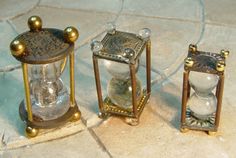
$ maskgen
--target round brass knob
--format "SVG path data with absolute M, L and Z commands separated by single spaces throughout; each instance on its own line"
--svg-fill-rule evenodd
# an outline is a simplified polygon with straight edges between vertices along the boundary
M 194 63 L 193 59 L 190 57 L 189 57 L 185 59 L 185 66 L 190 67 L 192 67 Z
M 189 47 L 189 51 L 193 53 L 197 52 L 197 46 L 193 44 L 190 44 Z
M 68 27 L 64 30 L 63 35 L 64 33 L 64 37 L 67 42 L 71 43 L 75 42 L 78 38 L 79 37 L 79 33 L 77 29 L 75 27 L 69 26 L 71 27 Z
M 22 42 L 18 40 L 15 40 L 11 42 L 10 47 L 11 52 L 13 56 L 20 56 L 24 54 L 25 48 L 25 44 Z
M 31 16 L 28 20 L 28 27 L 29 27 L 31 31 L 38 31 L 42 29 L 42 21 L 40 17 L 38 16 Z
M 230 52 L 227 50 L 221 50 L 220 54 L 221 52 L 221 56 L 224 56 L 222 57 L 227 58 L 228 57 Z
M 225 67 L 225 63 L 221 62 L 217 62 L 216 66 L 216 70 L 220 72 L 223 72 Z
M 29 126 L 27 126 L 25 130 L 27 136 L 32 138 L 33 137 L 37 136 L 39 131 L 38 129 L 33 128 Z

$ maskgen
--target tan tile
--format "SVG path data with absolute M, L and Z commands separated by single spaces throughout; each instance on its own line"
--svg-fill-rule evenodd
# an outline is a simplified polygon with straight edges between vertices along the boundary
M 14 150 L 6 151 L 1 154 L 0 152 L 0 154 L 3 158 L 8 157 L 25 157 L 23 158 L 29 157 L 42 158 L 40 157 L 50 158 L 55 157 L 59 158 L 72 157 L 92 157 L 103 158 L 107 158 L 109 157 L 105 151 L 100 147 L 87 130 L 80 133 L 58 140 L 56 140 L 40 144 L 38 144 L 21 148 Z
M 88 10 L 94 12 L 98 11 L 103 12 L 109 12 L 116 13 L 120 10 L 121 6 L 121 0 L 112 0 L 114 1 L 106 0 L 101 0 L 97 1 L 89 0 L 79 0 L 81 1 L 73 0 L 42 0 L 40 3 L 41 6 L 47 6 L 54 7 L 71 9 Z
M 205 9 L 206 21 L 212 23 L 216 23 L 222 25 L 235 25 L 236 23 L 235 16 L 236 10 L 235 12 L 236 2 L 232 0 L 216 1 L 210 0 L 208 0 L 204 2 L 205 4 Z
M 5 20 L 19 15 L 23 14 L 32 9 L 36 6 L 39 0 L 21 0 L 20 2 L 16 0 L 2 0 L 0 3 L 0 20 Z
M 4 22 L 0 22 L 0 30 L 1 28 L 0 37 L 1 37 L 0 40 L 0 70 L 4 69 L 4 67 L 11 65 L 19 64 L 19 63 L 11 54 L 9 47 L 10 43 L 17 35 L 17 34 L 12 28 L 9 23 L 8 24 L 5 20 Z
M 201 18 L 201 14 L 202 8 L 200 1 L 178 0 L 180 1 L 164 0 L 154 0 L 156 1 L 150 0 L 145 0 L 147 1 L 139 0 L 134 1 L 132 0 L 125 0 L 123 13 L 124 13 L 147 16 L 156 17 L 161 17 L 168 18 L 173 19 L 171 18 L 177 19 L 188 20 L 199 21 Z

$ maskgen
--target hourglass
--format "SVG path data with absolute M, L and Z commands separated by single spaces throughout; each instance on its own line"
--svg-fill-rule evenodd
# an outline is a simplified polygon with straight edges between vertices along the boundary
M 109 27 L 107 33 L 101 42 L 99 41 L 92 41 L 91 48 L 93 52 L 93 60 L 95 77 L 97 92 L 99 108 L 100 111 L 99 116 L 102 118 L 106 118 L 111 114 L 115 115 L 124 116 L 127 123 L 131 125 L 137 125 L 139 122 L 139 117 L 146 103 L 150 96 L 151 88 L 151 76 L 150 67 L 151 63 L 150 46 L 151 48 L 150 35 L 151 31 L 147 28 L 140 30 L 138 35 L 132 33 L 122 32 L 116 30 L 114 25 L 108 24 Z M 142 88 L 141 80 L 137 77 L 137 73 L 139 70 L 139 59 L 146 46 L 146 84 L 147 84 L 146 88 Z M 102 92 L 102 86 L 100 78 L 98 59 L 101 63 L 110 76 L 110 78 L 106 86 L 107 93 L 107 97 L 103 99 Z
M 42 22 L 40 17 L 36 16 L 31 16 L 28 21 L 29 31 L 19 35 L 11 42 L 10 47 L 13 56 L 22 63 L 23 75 L 25 91 L 25 99 L 20 103 L 19 111 L 21 119 L 27 124 L 26 131 L 27 136 L 34 137 L 39 133 L 39 129 L 43 129 L 54 128 L 64 124 L 69 121 L 75 121 L 80 119 L 80 112 L 75 101 L 74 82 L 74 43 L 78 37 L 78 31 L 73 27 L 67 27 L 64 31 L 52 28 L 42 28 Z M 61 78 L 60 78 L 65 68 L 67 62 L 67 58 L 69 58 L 70 66 L 70 94 L 68 91 Z
M 209 135 L 215 134 L 219 125 L 221 107 L 222 103 L 223 90 L 224 82 L 224 76 L 225 58 L 229 55 L 229 51 L 222 50 L 220 54 L 207 52 L 198 51 L 196 45 L 191 44 L 189 47 L 188 57 L 185 60 L 185 69 L 183 81 L 182 109 L 181 122 L 181 131 L 184 132 L 188 131 L 188 129 L 196 130 L 200 130 L 207 131 Z M 194 91 L 191 95 L 191 87 Z M 213 93 L 215 89 L 215 94 Z

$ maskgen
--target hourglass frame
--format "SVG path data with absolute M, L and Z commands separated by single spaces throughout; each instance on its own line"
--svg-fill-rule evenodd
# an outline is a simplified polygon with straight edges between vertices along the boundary
M 11 42 L 10 47 L 11 52 L 14 57 L 22 63 L 23 76 L 25 92 L 25 104 L 23 100 L 20 104 L 19 109 L 19 113 L 22 120 L 26 123 L 26 127 L 25 132 L 28 137 L 34 137 L 38 135 L 40 129 L 47 129 L 59 127 L 69 121 L 76 121 L 80 119 L 81 114 L 76 102 L 75 98 L 74 67 L 74 43 L 77 39 L 79 35 L 77 30 L 73 27 L 67 27 L 64 31 L 59 29 L 51 28 L 42 28 L 42 21 L 40 17 L 36 16 L 33 16 L 28 19 L 28 24 L 30 31 L 25 32 L 19 35 Z M 61 60 L 66 59 L 68 56 L 70 64 L 69 66 L 70 70 L 70 106 L 68 111 L 61 116 L 55 119 L 51 120 L 38 120 L 34 115 L 32 108 L 32 104 L 30 94 L 31 88 L 29 83 L 28 68 L 28 64 L 37 65 L 49 64 Z M 66 62 L 64 62 L 63 69 L 65 66 Z
M 223 90 L 224 86 L 224 78 L 225 60 L 228 56 L 230 51 L 222 50 L 219 55 L 219 53 L 214 53 L 208 52 L 198 51 L 196 45 L 190 44 L 189 46 L 188 55 L 185 61 L 183 77 L 183 82 L 182 101 L 181 122 L 181 126 L 180 128 L 181 132 L 187 132 L 189 129 L 194 130 L 198 130 L 207 131 L 209 135 L 213 135 L 216 133 L 219 126 L 221 109 L 222 105 Z M 191 112 L 187 110 L 187 101 L 189 100 L 191 91 L 191 87 L 189 81 L 189 74 L 191 71 L 195 71 L 201 73 L 207 73 L 217 75 L 219 78 L 218 82 L 216 86 L 215 95 L 217 99 L 217 104 L 216 111 L 213 118 L 212 119 L 212 125 L 204 126 L 203 127 L 200 123 L 197 125 L 192 125 L 188 123 L 187 123 L 186 119 L 190 119 L 191 120 L 187 122 L 192 122 L 197 121 L 191 116 Z M 206 60 L 210 61 L 210 58 L 212 58 L 214 62 L 213 64 L 208 62 L 206 62 Z M 204 59 L 200 57 L 205 56 L 205 58 L 206 59 Z M 207 56 L 208 58 L 207 60 L 206 58 Z
M 100 110 L 99 117 L 102 118 L 107 118 L 110 114 L 120 116 L 126 117 L 126 122 L 130 125 L 137 125 L 139 122 L 139 118 L 150 96 L 151 92 L 151 42 L 150 37 L 144 39 L 137 35 L 132 33 L 118 31 L 114 29 L 109 31 L 108 31 L 104 38 L 103 38 L 101 42 L 103 47 L 100 51 L 93 51 L 93 62 L 95 78 L 97 93 L 99 109 Z M 104 59 L 120 63 L 128 64 L 129 66 L 132 90 L 132 110 L 127 109 L 117 106 L 107 97 L 103 101 L 103 97 L 100 78 L 100 76 L 98 63 L 98 59 Z M 143 94 L 138 104 L 136 101 L 136 90 L 137 86 L 136 79 L 136 70 L 135 65 L 138 61 L 142 53 L 146 47 L 146 84 L 147 88 L 142 90 Z M 108 47 L 108 43 L 115 43 L 117 38 L 121 41 L 126 41 L 126 42 L 116 46 L 121 50 L 125 50 L 127 48 L 133 51 L 135 55 L 131 57 L 124 57 L 118 54 L 113 50 L 109 51 Z M 107 42 L 111 40 L 113 42 Z

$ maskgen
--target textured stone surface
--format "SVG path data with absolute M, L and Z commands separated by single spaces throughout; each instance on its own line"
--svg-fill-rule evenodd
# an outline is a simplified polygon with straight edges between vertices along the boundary
M 56 157 L 60 158 L 71 157 L 91 157 L 104 158 L 108 158 L 109 156 L 102 149 L 93 138 L 87 130 L 84 131 L 75 135 L 70 136 L 66 138 L 61 139 L 34 145 L 32 146 L 27 146 L 23 148 L 15 150 L 11 150 L 2 152 L 0 152 L 0 157 L 6 158 L 17 157 L 27 158 L 30 157 L 40 158 L 43 157 L 47 158 Z
M 144 1 L 142 0 L 135 0 L 137 1 L 129 0 L 125 0 L 124 3 L 124 11 L 123 13 L 139 15 L 145 16 L 158 17 L 162 17 L 172 19 L 190 20 L 199 21 L 201 16 L 201 9 L 202 5 L 200 1 L 190 0 L 180 0 L 176 1 L 170 0 L 155 0 L 157 1 L 149 0 Z
M 38 5 L 45 6 L 55 7 L 62 8 L 75 9 L 92 11 L 93 12 L 99 11 L 100 12 L 108 12 L 117 13 L 120 9 L 122 4 L 122 0 L 101 0 L 97 1 L 89 0 L 52 0 L 41 0 L 40 4 Z
M 12 0 L 3 0 L 1 1 L 0 10 L 0 20 L 4 20 L 21 15 L 34 8 L 37 4 L 39 0 L 23 0 L 19 2 L 20 1 Z
M 17 36 L 17 34 L 8 22 L 4 21 L 5 22 L 0 22 L 0 30 L 1 28 L 0 37 L 0 69 L 3 67 L 11 65 L 19 64 L 18 63 L 12 56 L 10 52 L 9 46 L 11 41 Z
M 206 21 L 212 23 L 214 23 L 220 25 L 236 25 L 235 14 L 235 12 L 236 2 L 231 0 L 217 1 L 210 0 L 208 1 L 209 0 L 205 1 L 206 13 Z

